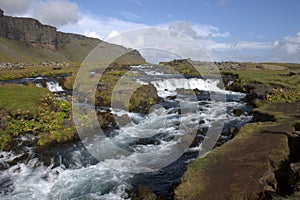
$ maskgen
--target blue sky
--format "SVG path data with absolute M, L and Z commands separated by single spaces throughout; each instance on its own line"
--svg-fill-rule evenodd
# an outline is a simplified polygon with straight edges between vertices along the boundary
M 183 33 L 191 37 L 197 41 L 207 49 L 215 60 L 260 61 L 289 62 L 300 62 L 300 0 L 253 0 L 249 1 L 243 0 L 188 0 L 184 1 L 180 0 L 9 0 L 0 0 L 0 6 L 7 14 L 17 16 L 27 16 L 37 18 L 43 23 L 49 24 L 58 27 L 59 30 L 77 33 L 106 40 L 111 37 L 124 32 L 144 27 L 160 27 L 175 30 Z
M 240 0 L 189 0 L 185 1 L 179 0 L 125 0 L 95 1 L 75 0 L 80 5 L 83 11 L 91 12 L 100 16 L 113 17 L 119 19 L 156 26 L 154 25 L 175 21 L 182 20 L 200 24 L 209 24 L 217 27 L 221 30 L 231 32 L 230 40 L 254 40 L 258 39 L 271 40 L 279 39 L 296 33 L 300 30 L 300 0 L 250 0 L 252 1 Z

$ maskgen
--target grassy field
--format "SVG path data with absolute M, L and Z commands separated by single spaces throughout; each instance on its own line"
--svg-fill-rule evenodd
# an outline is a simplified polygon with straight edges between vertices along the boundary
M 38 107 L 41 103 L 41 99 L 45 97 L 51 93 L 46 89 L 33 86 L 32 87 L 28 86 L 14 85 L 13 83 L 12 85 L 8 85 L 0 86 L 0 92 L 1 96 L 0 101 L 0 108 L 4 109 L 8 112 L 14 114 L 17 112 L 27 112 L 27 110 L 30 114 L 34 114 L 37 113 Z
M 295 76 L 290 76 L 291 71 L 289 70 L 237 70 L 235 71 L 223 71 L 226 72 L 230 72 L 239 75 L 241 80 L 243 84 L 251 83 L 255 83 L 255 82 L 270 86 L 277 86 L 289 89 L 295 89 L 300 90 L 300 80 L 299 75 Z M 300 71 L 300 67 L 299 70 L 296 71 Z
M 0 117 L 1 121 L 0 132 L 0 149 L 5 150 L 11 150 L 13 147 L 12 142 L 14 138 L 26 133 L 36 135 L 38 138 L 37 145 L 42 146 L 46 146 L 50 144 L 64 142 L 72 140 L 75 135 L 75 127 L 72 126 L 71 117 L 71 103 L 63 100 L 56 100 L 53 96 L 47 89 L 33 86 L 12 85 L 0 86 L 0 92 L 1 96 L 0 101 Z M 68 121 L 67 125 L 64 124 Z
M 44 48 L 37 48 L 33 47 L 28 44 L 12 40 L 7 39 L 3 37 L 0 37 L 0 62 L 37 62 L 50 60 L 53 61 L 67 61 L 80 62 L 84 60 L 84 59 L 94 47 L 96 47 L 101 41 L 96 39 L 86 38 L 85 40 L 75 39 L 75 38 L 64 44 L 63 48 L 54 51 L 50 49 Z
M 24 78 L 40 76 L 52 76 L 60 74 L 71 74 L 77 71 L 79 67 L 80 64 L 78 63 L 73 63 L 69 66 L 63 66 L 58 69 L 52 69 L 55 67 L 49 66 L 33 66 L 26 67 L 26 66 L 22 69 L 17 69 L 13 70 L 9 69 L 4 69 L 0 71 L 0 80 L 7 80 Z

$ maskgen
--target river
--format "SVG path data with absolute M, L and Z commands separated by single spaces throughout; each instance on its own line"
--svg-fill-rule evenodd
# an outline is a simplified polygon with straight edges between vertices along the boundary
M 152 108 L 149 114 L 132 113 L 127 111 L 110 108 L 104 108 L 114 114 L 121 116 L 125 114 L 130 117 L 131 122 L 117 128 L 111 129 L 108 140 L 116 145 L 125 149 L 131 153 L 99 161 L 92 156 L 82 142 L 62 146 L 47 151 L 47 155 L 51 156 L 51 165 L 46 167 L 34 152 L 33 147 L 27 147 L 18 151 L 10 152 L 0 152 L 0 165 L 2 169 L 0 173 L 0 199 L 111 199 L 115 200 L 128 199 L 136 192 L 138 186 L 147 186 L 157 194 L 163 196 L 167 199 L 172 199 L 172 193 L 170 189 L 179 182 L 186 169 L 188 163 L 190 163 L 200 155 L 203 156 L 203 143 L 209 136 L 209 130 L 216 124 L 222 124 L 221 131 L 215 145 L 220 145 L 234 137 L 231 130 L 241 126 L 252 119 L 248 114 L 250 110 L 241 99 L 246 95 L 218 88 L 218 81 L 213 79 L 195 78 L 187 78 L 177 75 L 162 73 L 153 66 L 136 66 L 132 69 L 142 74 L 133 79 L 140 84 L 151 84 L 155 86 L 161 99 L 160 103 Z M 51 91 L 57 93 L 65 92 L 61 86 L 61 79 L 37 77 L 37 78 L 17 80 L 21 85 L 25 80 L 36 83 L 37 87 L 46 87 Z M 190 147 L 182 149 L 177 146 L 188 133 L 196 130 L 195 138 Z M 22 157 L 25 153 L 29 156 L 12 166 L 6 164 L 18 157 Z M 224 95 L 225 101 L 216 101 L 212 96 Z M 29 140 L 33 140 L 30 135 L 25 135 L 20 143 Z M 243 114 L 238 116 L 233 113 L 237 109 L 243 110 Z M 109 154 L 112 147 L 108 147 L 102 153 Z M 193 95 L 187 92 L 196 90 L 201 91 Z M 9 81 L 13 84 L 17 81 Z M 100 112 L 103 108 L 97 108 Z

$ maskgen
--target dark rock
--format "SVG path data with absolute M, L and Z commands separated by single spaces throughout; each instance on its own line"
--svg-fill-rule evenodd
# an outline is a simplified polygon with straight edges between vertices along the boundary
M 237 92 L 246 92 L 244 86 L 241 85 L 238 81 L 234 81 L 233 83 L 227 86 L 225 86 L 226 90 L 231 90 Z
M 9 161 L 9 165 L 13 166 L 14 165 L 15 165 L 20 162 L 28 158 L 28 156 L 29 156 L 27 152 L 24 152 L 22 155 L 15 158 L 10 162 Z
M 300 131 L 300 123 L 298 122 L 299 123 L 295 123 L 294 128 L 296 132 L 299 131 Z
M 253 115 L 252 122 L 272 122 L 276 121 L 275 118 L 275 116 L 273 115 L 271 115 L 267 113 L 262 113 L 257 111 L 253 111 L 251 114 Z
M 272 88 L 269 86 L 264 85 L 260 83 L 252 83 L 254 84 L 249 84 L 245 86 L 245 87 L 250 95 L 251 95 L 253 99 L 256 98 L 261 100 L 265 100 L 266 98 L 266 96 Z
M 263 176 L 259 179 L 259 183 L 263 186 L 263 192 L 276 192 L 277 186 L 277 181 L 275 177 L 275 173 L 271 170 L 269 170 L 265 172 Z
M 58 66 L 56 67 L 52 67 L 53 70 L 61 70 L 63 68 Z
M 116 124 L 113 114 L 110 112 L 98 112 L 97 115 L 100 126 L 105 129 L 109 127 L 110 126 L 115 126 Z
M 241 109 L 234 109 L 233 112 L 234 115 L 236 116 L 240 116 L 245 113 L 244 112 L 242 109 Z
M 290 166 L 292 170 L 295 174 L 298 173 L 299 173 L 300 169 L 300 163 L 291 163 Z
M 150 137 L 148 138 L 139 138 L 135 143 L 135 145 L 158 145 L 160 144 L 160 140 Z
M 116 122 L 119 126 L 124 126 L 131 122 L 131 118 L 126 114 L 124 114 L 121 116 L 114 115 L 114 118 Z
M 267 95 L 268 95 L 272 88 L 269 86 L 267 86 L 257 82 L 258 83 L 253 83 L 243 86 L 244 92 L 247 93 L 246 98 L 245 96 L 244 101 L 248 103 L 248 104 L 254 106 L 252 107 L 256 107 L 257 103 L 259 103 L 259 102 L 267 99 Z

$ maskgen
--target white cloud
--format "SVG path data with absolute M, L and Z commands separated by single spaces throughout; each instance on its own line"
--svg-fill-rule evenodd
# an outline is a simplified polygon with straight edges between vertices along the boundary
M 121 34 L 117 31 L 115 30 L 114 30 L 108 35 L 108 39 L 115 37 Z
M 81 34 L 92 32 L 96 33 L 101 38 L 105 40 L 106 40 L 113 35 L 110 34 L 114 34 L 117 32 L 121 33 L 140 28 L 146 27 L 146 25 L 142 24 L 125 21 L 113 18 L 101 18 L 84 14 L 82 14 L 82 16 L 79 21 L 75 24 L 70 24 L 60 27 L 60 30 L 68 32 L 71 32 Z
M 274 42 L 241 41 L 233 42 L 216 42 L 216 39 L 221 38 L 227 38 L 231 36 L 228 32 L 220 31 L 218 28 L 211 25 L 205 25 L 182 21 L 176 21 L 163 24 L 159 24 L 155 27 L 174 30 L 182 33 L 191 37 L 195 42 L 201 48 L 215 60 L 240 60 L 256 61 L 260 59 L 266 59 L 261 54 L 265 55 L 267 51 L 272 51 L 275 47 Z M 113 18 L 100 18 L 97 16 L 82 14 L 82 18 L 75 24 L 67 25 L 60 28 L 64 31 L 72 32 L 100 38 L 104 40 L 110 40 L 110 42 L 115 42 L 110 39 L 112 39 L 120 34 L 123 34 L 129 31 L 149 27 L 148 25 L 125 21 Z M 171 34 L 169 41 L 164 34 L 164 41 L 161 41 L 161 36 L 157 36 L 155 43 L 159 41 L 163 43 L 173 43 Z M 137 35 L 135 38 L 135 45 L 140 44 L 144 44 L 145 40 Z M 180 49 L 183 44 L 177 44 L 177 47 Z M 177 49 L 173 45 L 170 49 Z M 120 39 L 118 36 L 114 39 Z
M 218 51 L 235 50 L 243 50 L 247 49 L 250 50 L 254 50 L 271 49 L 273 46 L 273 42 L 261 42 L 243 41 L 238 41 L 240 42 L 226 43 L 215 43 L 208 47 L 210 49 Z
M 194 23 L 183 21 L 176 21 L 170 23 L 169 26 L 170 29 L 175 30 L 182 33 L 187 35 L 193 38 L 194 39 L 205 39 L 216 38 L 220 37 L 225 38 L 229 37 L 231 35 L 227 32 L 220 32 L 218 28 L 211 25 L 194 24 Z
M 270 52 L 270 56 L 276 61 L 281 62 L 296 62 L 300 63 L 300 32 L 298 32 L 295 37 L 289 36 L 286 37 L 281 40 L 277 40 L 273 42 L 273 48 L 271 54 Z
M 287 54 L 291 55 L 292 54 L 296 54 L 296 52 L 299 56 L 300 50 L 300 33 L 299 31 L 295 37 L 288 36 L 284 38 L 284 40 L 279 43 L 279 47 L 284 49 L 285 51 L 286 49 Z
M 48 24 L 55 26 L 62 26 L 64 25 L 77 23 L 79 19 L 80 18 L 78 13 L 79 11 L 79 7 L 76 3 L 64 0 L 53 0 L 55 1 L 50 1 L 42 2 L 38 3 L 32 10 L 32 15 L 43 23 Z
M 90 31 L 88 30 L 86 31 L 82 34 L 88 37 L 101 39 L 99 34 L 93 31 Z
M 18 15 L 26 13 L 30 6 L 30 4 L 34 1 L 32 0 L 0 0 L 0 8 L 3 9 L 5 14 L 10 15 Z

